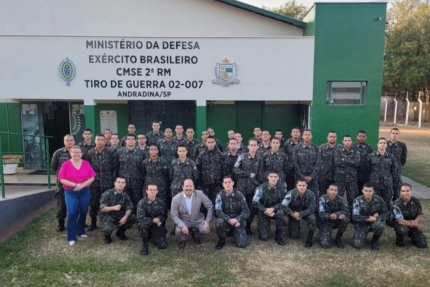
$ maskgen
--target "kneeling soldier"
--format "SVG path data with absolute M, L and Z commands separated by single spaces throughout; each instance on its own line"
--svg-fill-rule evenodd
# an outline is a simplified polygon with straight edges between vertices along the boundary
M 365 244 L 366 239 L 368 232 L 373 232 L 373 236 L 371 246 L 372 250 L 379 250 L 378 240 L 382 235 L 385 228 L 385 224 L 388 214 L 387 206 L 382 197 L 375 195 L 373 186 L 369 183 L 364 183 L 362 191 L 363 195 L 356 198 L 353 203 L 353 216 L 355 233 L 354 231 L 352 246 L 361 249 Z
M 148 241 L 150 236 L 154 239 L 154 243 L 159 249 L 163 249 L 167 248 L 166 229 L 164 226 L 166 210 L 165 204 L 163 199 L 157 197 L 158 190 L 157 185 L 149 183 L 146 190 L 147 196 L 140 200 L 137 207 L 137 216 L 138 226 L 143 245 L 141 252 L 142 255 L 149 255 Z
M 343 249 L 345 247 L 342 241 L 342 236 L 345 231 L 350 220 L 350 215 L 348 207 L 342 198 L 343 197 L 338 196 L 338 188 L 336 184 L 330 184 L 325 194 L 320 197 L 318 201 L 318 211 L 317 213 L 318 225 L 320 233 L 320 243 L 323 248 L 329 248 L 331 244 L 331 235 L 332 229 L 338 228 L 337 234 L 335 240 L 337 247 Z
M 216 246 L 217 251 L 218 250 L 222 249 L 225 244 L 226 228 L 228 228 L 233 234 L 237 247 L 244 248 L 247 244 L 247 234 L 245 228 L 245 220 L 249 217 L 250 213 L 249 209 L 244 196 L 241 192 L 233 188 L 234 182 L 230 175 L 223 178 L 223 185 L 224 189 L 219 193 L 217 195 L 215 205 L 215 209 L 217 218 L 215 222 L 216 231 L 219 238 L 219 242 Z
M 296 188 L 288 192 L 282 202 L 281 211 L 277 214 L 286 220 L 285 215 L 289 217 L 288 226 L 289 234 L 292 239 L 298 239 L 300 236 L 300 222 L 302 219 L 307 221 L 308 227 L 308 232 L 305 247 L 311 247 L 313 239 L 314 232 L 316 228 L 316 218 L 315 213 L 316 201 L 314 192 L 308 189 L 306 181 L 304 178 L 299 178 L 296 183 Z
M 128 236 L 125 236 L 125 231 L 131 228 L 137 219 L 133 213 L 132 215 L 133 205 L 129 196 L 124 192 L 123 192 L 126 185 L 125 179 L 121 177 L 117 177 L 114 185 L 115 187 L 104 192 L 101 197 L 100 204 L 100 219 L 101 231 L 105 238 L 105 243 L 109 244 L 112 242 L 111 235 L 114 230 L 118 226 L 116 234 L 121 240 L 128 240 Z
M 414 244 L 419 248 L 427 248 L 428 246 L 426 237 L 422 230 L 423 230 L 424 224 L 420 223 L 423 214 L 421 204 L 418 198 L 412 196 L 412 187 L 408 184 L 404 183 L 400 188 L 400 198 L 394 202 L 392 211 L 395 221 L 394 228 L 396 232 L 396 245 L 399 247 L 404 247 L 404 237 L 409 236 Z
M 258 216 L 257 229 L 259 240 L 265 241 L 268 239 L 270 231 L 270 220 L 275 218 L 276 224 L 275 240 L 280 245 L 286 245 L 282 237 L 283 218 L 278 216 L 277 211 L 280 209 L 281 203 L 287 192 L 285 182 L 279 182 L 279 174 L 275 171 L 270 171 L 268 174 L 268 181 L 256 188 L 253 200 L 253 206 L 257 211 Z

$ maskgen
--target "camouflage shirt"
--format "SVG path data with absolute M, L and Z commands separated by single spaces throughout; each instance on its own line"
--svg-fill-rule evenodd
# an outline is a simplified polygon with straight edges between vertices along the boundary
M 285 153 L 291 158 L 293 158 L 293 153 L 294 149 L 298 144 L 302 142 L 301 138 L 300 140 L 299 138 L 297 143 L 296 144 L 292 138 L 290 138 L 284 143 L 283 148 Z
M 390 142 L 392 141 L 388 141 L 388 144 L 387 151 L 394 155 L 394 156 L 396 160 L 398 172 L 400 173 L 402 168 L 405 164 L 407 160 L 407 147 L 405 143 L 398 141 L 395 143 Z
M 159 140 L 164 139 L 164 133 L 161 131 L 157 132 L 159 133 L 153 133 L 155 132 L 151 131 L 146 134 L 147 141 L 147 145 L 152 145 L 152 144 L 156 145 L 157 144 Z
M 360 196 L 355 199 L 353 203 L 353 220 L 358 223 L 367 223 L 366 221 L 369 217 L 375 215 L 373 214 L 378 213 L 377 220 L 385 222 L 388 217 L 388 212 L 387 207 L 382 197 L 374 194 L 370 202 L 367 202 L 364 198 L 364 196 Z
M 114 179 L 113 175 L 114 173 L 114 151 L 108 147 L 104 147 L 100 153 L 96 148 L 90 150 L 87 155 L 87 161 L 89 162 L 96 173 L 95 182 L 98 182 L 98 184 L 101 188 L 101 191 L 109 189 L 113 187 Z
M 249 151 L 247 147 L 245 145 L 241 144 L 239 148 L 237 149 L 237 153 L 239 154 L 248 152 Z M 229 152 L 230 151 L 228 145 L 228 143 L 226 147 L 224 147 L 224 151 L 227 152 Z
M 117 192 L 115 188 L 112 188 L 102 193 L 100 203 L 100 217 L 108 216 L 116 218 L 121 218 L 125 215 L 126 211 L 133 209 L 133 205 L 129 196 L 124 192 Z M 105 207 L 111 207 L 119 204 L 122 208 L 118 211 L 102 212 L 101 210 Z
M 373 152 L 373 147 L 366 143 L 365 144 L 353 143 L 352 148 L 358 151 L 360 155 L 360 164 L 357 170 L 357 178 L 360 179 L 366 179 L 368 178 L 370 173 L 367 160 L 369 154 Z
M 51 164 L 51 169 L 55 171 L 57 175 L 63 163 L 72 158 L 68 150 L 64 147 L 55 151 L 52 157 Z
M 234 189 L 232 193 L 229 195 L 223 190 L 217 194 L 215 202 L 215 210 L 217 218 L 220 218 L 226 222 L 232 218 L 234 218 L 239 221 L 247 219 L 250 215 L 250 211 L 246 202 L 245 198 L 241 192 L 235 189 Z
M 318 207 L 317 211 L 318 219 L 321 223 L 321 221 L 326 221 L 330 220 L 330 215 L 335 213 L 338 217 L 343 214 L 347 217 L 350 217 L 350 214 L 349 209 L 346 203 L 343 199 L 343 198 L 337 195 L 334 200 L 330 200 L 329 196 L 326 193 L 319 198 L 318 203 Z
M 318 175 L 321 163 L 321 159 L 319 147 L 311 142 L 309 146 L 305 146 L 304 143 L 299 143 L 294 149 L 293 154 L 293 158 L 296 178 L 302 178 L 305 176 L 311 176 L 313 180 L 318 180 L 317 175 Z
M 326 143 L 319 146 L 321 154 L 321 165 L 318 177 L 319 179 L 323 179 L 333 181 L 334 179 L 334 162 L 333 158 L 334 152 L 337 148 L 342 148 L 342 146 L 337 144 L 333 147 L 332 147 L 327 143 Z
M 254 190 L 263 182 L 262 169 L 262 157 L 257 154 L 253 157 L 251 157 L 250 153 L 240 154 L 234 166 L 233 171 L 237 180 L 237 189 L 246 194 L 254 194 Z M 250 178 L 251 174 L 252 173 L 256 174 L 254 178 Z
M 383 155 L 376 151 L 368 155 L 368 165 L 370 169 L 370 175 L 369 179 L 375 188 L 382 188 L 380 189 L 388 188 L 392 188 L 394 181 L 398 180 L 397 167 L 396 161 L 393 155 L 387 152 Z
M 143 175 L 143 170 L 142 163 L 145 158 L 145 153 L 136 146 L 132 151 L 126 148 L 122 148 L 118 149 L 114 156 L 114 167 L 116 176 L 120 176 L 125 178 L 127 183 L 131 179 L 139 179 L 143 181 L 144 176 Z
M 88 144 L 84 141 L 83 141 L 79 143 L 79 147 L 81 148 L 83 154 L 81 158 L 86 160 L 86 158 L 88 151 L 94 148 L 95 147 L 95 143 L 91 141 L 91 142 L 92 143 Z
M 179 145 L 185 145 L 187 141 L 186 137 L 183 137 L 179 138 L 176 136 L 175 136 L 171 139 L 176 143 L 177 147 Z
M 126 141 L 128 134 L 124 136 L 121 138 L 119 145 L 118 143 L 118 148 L 121 147 L 125 147 L 126 145 Z M 132 134 L 136 136 L 137 139 L 137 135 L 136 134 Z M 136 145 L 138 145 L 137 141 L 136 140 Z
M 181 162 L 179 158 L 171 161 L 170 172 L 170 178 L 172 181 L 171 186 L 171 190 L 182 190 L 183 182 L 184 184 L 185 179 L 192 179 L 194 183 L 198 180 L 198 173 L 196 164 L 191 160 L 187 158 L 185 162 Z
M 154 184 L 157 185 L 159 191 L 167 189 L 169 184 L 170 172 L 168 163 L 163 158 L 157 157 L 155 162 L 150 158 L 145 159 L 143 162 L 143 175 L 146 187 L 150 184 Z
M 262 157 L 263 155 L 263 154 L 271 150 L 270 143 L 269 144 L 267 147 L 265 147 L 263 142 L 261 142 L 258 146 L 257 154 L 258 152 Z
M 239 156 L 239 152 L 236 153 L 236 155 L 232 155 L 229 151 L 227 151 L 223 153 L 223 162 L 224 160 L 223 166 L 224 170 L 223 171 L 223 176 L 233 176 L 233 168 Z
M 161 158 L 163 158 L 169 164 L 176 158 L 177 150 L 177 142 L 173 140 L 168 141 L 165 139 L 163 139 L 158 141 L 157 145 L 159 149 Z
M 264 212 L 266 208 L 274 208 L 275 213 L 281 206 L 282 200 L 283 200 L 287 192 L 286 186 L 282 183 L 278 182 L 276 186 L 272 187 L 266 182 L 256 188 L 252 203 L 253 207 L 257 209 L 260 212 Z
M 145 158 L 148 158 L 150 156 L 149 151 L 149 147 L 148 145 L 144 145 L 146 146 L 142 148 L 143 147 L 138 146 L 138 148 L 144 152 L 145 156 Z
M 205 149 L 198 157 L 196 163 L 199 174 L 199 181 L 202 186 L 208 185 L 219 184 L 222 182 L 223 170 L 225 170 L 224 164 L 223 157 L 222 153 L 218 150 L 212 150 L 210 151 Z
M 314 193 L 310 190 L 306 190 L 303 196 L 301 196 L 296 188 L 294 188 L 287 193 L 282 201 L 281 208 L 288 216 L 295 212 L 298 212 L 301 218 L 315 213 L 316 201 Z
M 166 210 L 165 204 L 162 199 L 156 197 L 154 201 L 151 201 L 147 196 L 142 199 L 139 202 L 137 206 L 137 221 L 140 227 L 141 226 L 147 224 L 148 222 L 152 222 L 154 218 L 158 218 L 162 223 L 166 220 L 165 213 L 165 208 Z
M 357 169 L 359 165 L 360 161 L 360 156 L 356 150 L 351 147 L 348 151 L 342 147 L 335 150 L 334 155 L 334 165 L 335 169 L 334 180 L 337 182 L 357 182 Z
M 293 167 L 293 163 L 291 159 L 284 152 L 280 150 L 276 152 L 271 150 L 263 155 L 262 162 L 262 172 L 264 180 L 267 180 L 267 177 L 270 171 L 277 171 L 280 177 L 279 182 L 284 183 L 286 178 L 286 176 Z
M 184 144 L 187 148 L 187 157 L 195 161 L 197 157 L 194 157 L 194 150 L 197 145 L 199 145 L 199 141 L 197 139 L 193 139 L 190 141 L 187 139 L 186 138 Z
M 408 220 L 415 220 L 419 215 L 423 215 L 421 204 L 419 199 L 415 197 L 411 197 L 410 201 L 409 202 L 405 202 L 402 198 L 398 198 L 393 204 L 393 208 L 392 210 L 394 218 L 396 221 L 401 219 Z

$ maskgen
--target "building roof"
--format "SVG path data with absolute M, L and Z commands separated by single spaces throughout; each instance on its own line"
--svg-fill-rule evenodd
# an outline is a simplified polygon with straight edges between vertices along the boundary
M 241 9 L 258 14 L 262 16 L 267 17 L 272 19 L 302 28 L 306 28 L 306 23 L 299 20 L 278 14 L 265 9 L 261 8 L 251 5 L 238 1 L 232 0 L 214 0 L 216 1 L 233 6 L 234 7 Z

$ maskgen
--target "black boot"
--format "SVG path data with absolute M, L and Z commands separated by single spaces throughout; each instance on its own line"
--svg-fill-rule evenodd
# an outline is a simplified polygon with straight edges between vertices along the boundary
M 219 237 L 219 240 L 216 246 L 216 250 L 220 250 L 224 247 L 225 243 L 225 237 Z
M 401 238 L 397 236 L 396 237 L 396 246 L 403 248 L 405 246 L 403 238 Z
M 90 231 L 92 231 L 96 229 L 97 228 L 96 221 L 97 223 L 97 218 L 95 217 L 91 217 L 91 225 L 85 230 Z
M 119 239 L 123 241 L 128 240 L 128 238 L 129 237 L 125 236 L 125 229 L 123 227 L 119 227 L 116 233 L 116 236 L 120 238 Z
M 142 255 L 147 255 L 149 254 L 149 250 L 148 243 L 145 241 L 143 241 L 143 246 L 141 252 Z
M 246 222 L 246 234 L 250 236 L 254 234 L 253 233 L 251 230 L 251 223 L 253 222 Z
M 106 244 L 108 244 L 112 243 L 112 240 L 110 235 L 105 235 L 105 240 L 104 240 Z
M 56 229 L 57 232 L 61 232 L 64 231 L 65 227 L 65 223 L 64 219 L 58 219 L 58 225 Z
M 308 231 L 307 237 L 305 245 L 305 247 L 309 248 L 312 247 L 313 241 L 313 239 L 314 231 Z
M 342 241 L 342 235 L 344 234 L 341 234 L 337 233 L 335 240 L 335 244 L 336 244 L 338 248 L 342 249 L 346 248 L 345 247 Z
M 276 229 L 275 236 L 275 241 L 276 241 L 278 245 L 284 246 L 285 244 L 285 242 L 282 237 L 282 229 L 278 228 L 280 229 Z
M 176 225 L 175 224 L 170 232 L 170 235 L 174 236 L 175 234 Z
M 379 250 L 380 248 L 378 242 L 378 241 L 380 237 L 381 236 L 373 235 L 371 244 L 371 248 L 374 250 Z

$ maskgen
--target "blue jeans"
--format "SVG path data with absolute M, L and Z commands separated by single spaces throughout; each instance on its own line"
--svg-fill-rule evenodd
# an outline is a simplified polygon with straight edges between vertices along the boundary
M 67 208 L 67 215 L 68 219 L 67 224 L 67 240 L 69 241 L 76 240 L 76 236 L 79 235 L 85 234 L 85 223 L 89 205 L 91 193 L 90 188 L 84 188 L 79 191 L 65 190 L 65 200 Z

